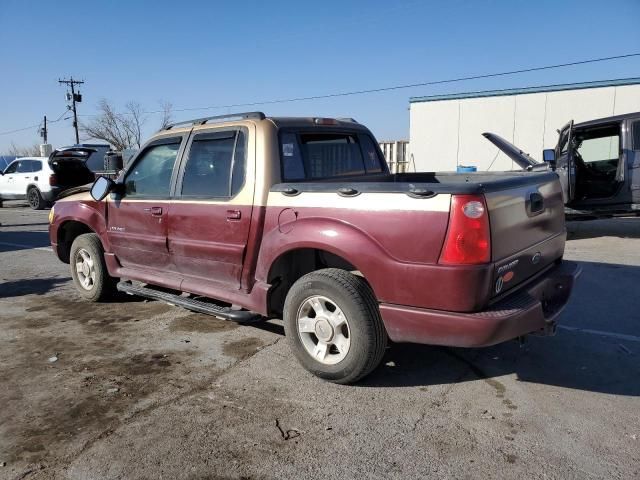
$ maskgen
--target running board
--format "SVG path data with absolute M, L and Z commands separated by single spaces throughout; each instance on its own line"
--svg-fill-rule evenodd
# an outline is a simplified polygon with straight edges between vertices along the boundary
M 122 281 L 117 284 L 117 289 L 122 292 L 129 294 L 166 302 L 170 304 L 179 306 L 192 311 L 212 315 L 226 320 L 230 320 L 240 323 L 254 323 L 262 320 L 262 316 L 257 313 L 245 310 L 235 310 L 229 307 L 224 307 L 175 294 L 154 289 L 147 287 L 134 285 L 130 282 Z

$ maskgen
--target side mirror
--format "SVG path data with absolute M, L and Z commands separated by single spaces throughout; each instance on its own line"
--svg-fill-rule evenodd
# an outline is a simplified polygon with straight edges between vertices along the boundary
M 103 200 L 114 188 L 115 183 L 111 179 L 104 177 L 98 177 L 95 181 L 91 188 L 90 193 L 93 199 L 97 201 Z
M 555 150 L 553 149 L 544 149 L 543 152 L 543 161 L 547 163 L 555 163 L 556 159 L 555 154 Z

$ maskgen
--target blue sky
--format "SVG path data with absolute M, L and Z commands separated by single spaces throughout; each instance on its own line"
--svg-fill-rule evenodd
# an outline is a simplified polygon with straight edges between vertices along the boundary
M 170 101 L 176 109 L 325 94 L 481 74 L 640 51 L 640 0 L 594 1 L 396 1 L 227 1 L 54 1 L 0 0 L 0 133 L 39 123 L 44 113 L 53 120 L 65 111 L 64 88 L 57 83 L 58 78 L 70 75 L 84 79 L 84 101 L 79 106 L 80 115 L 94 114 L 98 100 L 105 97 L 119 107 L 133 99 L 150 111 L 158 109 L 160 101 Z M 379 139 L 408 137 L 408 98 L 413 96 L 640 76 L 640 57 L 630 59 L 513 76 L 364 95 L 254 107 L 273 115 L 350 116 L 368 125 Z M 0 154 L 11 144 L 30 145 L 39 139 L 35 128 L 0 137 Z M 57 146 L 73 143 L 73 131 L 69 120 L 50 125 L 50 142 Z M 226 113 L 226 108 L 174 113 L 175 120 Z M 158 115 L 149 116 L 145 134 L 149 135 L 158 127 Z

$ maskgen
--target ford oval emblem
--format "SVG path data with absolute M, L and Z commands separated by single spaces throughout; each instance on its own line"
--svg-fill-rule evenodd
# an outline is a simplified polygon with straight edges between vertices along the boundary
M 534 265 L 539 263 L 542 258 L 542 254 L 540 252 L 536 252 L 531 259 L 531 263 L 534 264 Z

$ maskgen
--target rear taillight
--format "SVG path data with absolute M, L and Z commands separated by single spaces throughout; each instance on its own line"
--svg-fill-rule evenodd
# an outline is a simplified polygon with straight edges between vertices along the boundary
M 55 174 L 51 174 L 49 177 L 49 185 L 52 186 L 56 186 L 58 182 L 57 183 L 57 178 Z
M 490 231 L 488 214 L 483 195 L 453 195 L 451 201 L 451 208 L 447 232 L 439 261 L 442 264 L 480 264 L 489 262 L 491 250 L 490 245 Z

